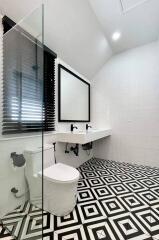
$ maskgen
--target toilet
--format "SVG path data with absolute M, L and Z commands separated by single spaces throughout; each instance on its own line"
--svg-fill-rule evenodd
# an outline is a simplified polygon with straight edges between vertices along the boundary
M 43 206 L 44 210 L 49 212 L 54 215 L 59 216 L 64 216 L 69 214 L 74 208 L 76 204 L 77 192 L 77 186 L 80 175 L 78 170 L 72 167 L 62 163 L 55 164 L 54 154 L 54 150 L 53 145 L 49 144 L 50 145 L 44 145 L 43 150 L 41 147 L 37 148 L 32 148 L 25 150 L 24 154 L 26 161 L 26 167 L 25 171 L 26 177 L 28 183 L 30 196 L 30 202 L 35 205 L 41 208 L 42 206 L 42 175 L 43 177 Z M 43 174 L 42 171 L 42 149 L 44 158 L 43 163 Z

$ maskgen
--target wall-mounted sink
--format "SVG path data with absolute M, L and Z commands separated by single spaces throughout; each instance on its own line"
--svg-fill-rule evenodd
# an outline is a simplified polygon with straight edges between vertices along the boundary
M 89 142 L 92 142 L 97 140 L 111 135 L 111 129 L 102 129 L 100 130 L 92 129 L 88 131 L 76 131 L 72 133 L 73 132 L 57 132 L 56 134 L 56 138 L 58 142 L 64 142 L 80 144 L 85 144 Z

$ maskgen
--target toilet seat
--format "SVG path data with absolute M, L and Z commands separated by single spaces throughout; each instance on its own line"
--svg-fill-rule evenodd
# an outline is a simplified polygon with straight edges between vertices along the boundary
M 52 165 L 52 166 L 45 169 L 44 168 L 43 175 L 44 179 L 48 180 L 52 182 L 60 182 L 64 184 L 65 183 L 70 183 L 78 180 L 80 175 L 78 170 L 72 167 L 61 163 L 59 163 Z M 42 174 L 40 171 L 39 175 L 42 176 Z

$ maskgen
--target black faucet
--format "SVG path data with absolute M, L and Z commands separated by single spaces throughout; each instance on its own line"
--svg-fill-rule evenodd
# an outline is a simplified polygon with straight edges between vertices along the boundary
M 74 129 L 78 129 L 78 127 L 73 125 L 72 123 L 71 125 L 71 131 L 72 133 Z
M 86 130 L 88 130 L 88 129 L 93 127 L 88 124 L 86 124 Z

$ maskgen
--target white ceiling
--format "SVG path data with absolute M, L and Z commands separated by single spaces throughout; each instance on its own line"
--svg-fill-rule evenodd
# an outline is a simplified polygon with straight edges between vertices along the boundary
M 121 5 L 124 12 L 128 11 L 140 5 L 141 4 L 145 3 L 145 2 L 149 0 L 120 0 Z
M 96 16 L 87 0 L 45 0 L 44 28 L 45 34 L 44 33 L 45 44 L 50 48 L 56 52 L 60 58 L 81 74 L 88 78 L 90 80 L 96 74 L 106 61 L 112 54 L 112 52 L 104 33 L 96 17 Z M 21 19 L 36 7 L 40 5 L 42 1 L 40 0 L 0 0 L 0 10 L 2 14 L 8 16 L 17 22 Z M 30 23 L 32 20 L 32 15 L 30 18 Z M 36 14 L 34 14 L 34 18 L 36 18 Z
M 111 46 L 114 53 L 116 53 L 132 48 L 149 43 L 158 39 L 159 33 L 159 0 L 89 0 L 90 3 L 97 17 L 103 28 L 103 30 Z M 112 42 L 111 35 L 116 31 L 121 31 L 122 35 L 121 39 L 117 42 Z M 122 7 L 121 2 L 123 2 L 124 12 Z
M 159 0 L 79 0 L 0 0 L 0 10 L 3 15 L 7 15 L 17 22 L 39 5 L 44 1 L 45 3 L 45 13 L 44 17 L 45 21 L 45 44 L 57 53 L 60 58 L 61 58 L 81 74 L 90 79 L 94 76 L 107 60 L 111 57 L 112 53 L 116 53 L 148 43 L 157 40 L 159 35 Z M 112 41 L 111 36 L 116 31 L 121 31 L 122 35 L 121 39 L 115 42 Z M 123 7 L 121 4 L 122 1 Z

